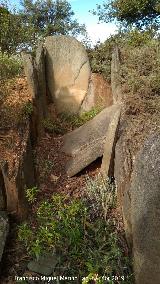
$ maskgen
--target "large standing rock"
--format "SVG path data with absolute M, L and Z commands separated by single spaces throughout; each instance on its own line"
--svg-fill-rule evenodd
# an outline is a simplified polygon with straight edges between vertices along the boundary
M 45 57 L 44 50 L 42 42 L 38 47 L 36 51 L 36 55 L 35 62 L 37 72 L 38 88 L 38 92 L 37 103 L 39 104 L 38 109 L 40 112 L 41 110 L 41 115 L 42 119 L 47 117 L 48 113 L 47 104 L 47 93 L 46 80 L 45 61 Z
M 107 130 L 106 135 L 106 141 L 104 146 L 104 150 L 102 162 L 101 169 L 102 174 L 106 177 L 107 176 L 114 176 L 114 158 L 115 146 L 117 137 L 117 133 L 120 116 L 121 111 L 121 107 L 117 105 L 117 109 L 116 110 L 113 114 L 111 118 L 110 123 Z
M 66 166 L 66 171 L 69 176 L 73 176 L 79 172 L 99 157 L 103 156 L 104 146 L 106 139 L 107 131 L 112 120 L 113 114 L 119 110 L 119 106 L 115 105 L 110 107 L 106 108 L 102 111 L 95 117 L 91 120 L 79 128 L 68 134 L 64 138 L 64 145 L 62 150 L 68 155 L 72 157 L 68 162 Z
M 7 215 L 4 211 L 0 211 L 0 261 L 1 263 L 1 259 L 3 254 L 5 244 L 9 229 L 9 227 Z
M 49 90 L 56 104 L 57 110 L 60 112 L 67 111 L 75 113 L 78 112 L 83 101 L 90 90 L 91 89 L 89 85 L 91 73 L 90 66 L 87 54 L 83 45 L 74 38 L 67 36 L 48 36 L 45 41 L 46 55 L 46 77 Z
M 118 47 L 115 47 L 114 52 L 112 54 L 111 71 L 111 83 L 113 98 L 113 103 L 121 103 L 122 101 L 121 81 L 120 74 L 120 58 L 119 51 Z
M 29 54 L 22 52 L 22 56 L 24 67 L 25 74 L 27 78 L 28 86 L 30 92 L 32 96 L 33 107 L 32 122 L 32 128 L 34 128 L 35 135 L 34 135 L 36 138 L 36 133 L 40 137 L 43 133 L 43 120 L 47 117 L 48 113 L 47 108 L 47 92 L 46 87 L 45 66 L 45 58 L 43 46 L 44 45 L 40 44 L 37 49 L 36 52 L 36 57 L 35 59 Z
M 131 194 L 131 219 L 132 223 L 133 245 L 134 265 L 136 284 L 153 284 L 160 284 L 160 133 L 155 133 L 150 136 L 146 141 L 139 154 L 136 160 L 132 177 L 131 188 L 130 190 Z

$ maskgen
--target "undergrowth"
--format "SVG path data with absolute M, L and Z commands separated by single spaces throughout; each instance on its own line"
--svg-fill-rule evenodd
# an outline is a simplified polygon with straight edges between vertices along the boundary
M 97 107 L 94 108 L 88 112 L 84 112 L 84 113 L 78 115 L 64 112 L 60 114 L 54 119 L 48 118 L 44 120 L 43 120 L 42 124 L 43 124 L 45 130 L 50 133 L 60 134 L 62 135 L 83 125 L 85 123 L 95 117 L 102 109 L 103 108 Z
M 129 49 L 125 47 L 121 49 L 121 64 L 121 80 L 123 88 L 123 92 L 129 95 L 136 95 L 142 98 L 152 98 L 156 95 L 160 95 L 160 75 L 159 77 L 160 71 L 160 46 L 158 41 L 152 40 L 145 45 L 141 46 L 132 47 Z
M 0 102 L 2 101 L 4 97 L 8 95 L 8 87 L 7 89 L 8 84 L 12 84 L 12 82 L 16 76 L 19 76 L 22 72 L 22 62 L 19 56 L 9 56 L 0 52 L 0 83 L 1 87 L 0 94 Z
M 50 200 L 45 200 L 39 204 L 36 202 L 35 189 L 27 191 L 27 196 L 34 209 L 35 214 L 34 219 L 34 223 L 23 223 L 19 228 L 19 240 L 23 242 L 28 254 L 37 259 L 42 255 L 49 252 L 56 255 L 57 263 L 53 272 L 57 275 L 74 276 L 78 276 L 79 282 L 84 284 L 93 283 L 89 280 L 97 278 L 96 283 L 105 283 L 104 276 L 110 279 L 107 283 L 120 283 L 121 277 L 125 277 L 123 283 L 132 283 L 131 278 L 130 261 L 128 255 L 128 250 L 126 250 L 126 245 L 122 246 L 122 237 L 117 231 L 115 218 L 111 214 L 115 201 L 116 195 L 114 186 L 109 179 L 105 180 L 99 175 L 95 180 L 87 178 L 85 191 L 87 196 L 82 199 L 67 199 L 64 195 L 58 194 L 54 194 Z M 113 281 L 113 276 L 117 276 L 118 282 Z
M 22 72 L 22 62 L 19 56 L 13 56 L 15 55 L 9 56 L 5 54 L 2 55 L 1 51 L 0 53 L 0 80 L 5 80 L 13 78 L 16 76 L 21 74 Z

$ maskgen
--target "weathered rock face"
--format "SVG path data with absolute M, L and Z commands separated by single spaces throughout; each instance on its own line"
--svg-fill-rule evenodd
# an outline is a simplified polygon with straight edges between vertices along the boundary
M 110 121 L 106 134 L 106 141 L 104 146 L 104 150 L 102 162 L 101 171 L 104 176 L 114 176 L 114 154 L 116 141 L 117 133 L 118 126 L 120 117 L 121 107 L 117 105 L 117 109 L 115 109 L 115 111 L 112 115 Z
M 130 193 L 131 193 L 131 219 L 132 223 L 133 245 L 134 262 L 135 266 L 135 271 L 136 283 L 139 284 L 143 283 L 148 284 L 154 283 L 159 284 L 160 282 L 160 212 L 160 133 L 155 133 L 150 136 L 146 141 L 136 159 L 133 173 L 132 178 Z
M 47 116 L 48 115 L 47 110 L 47 96 L 45 72 L 45 59 L 43 46 L 44 45 L 40 44 L 36 52 L 36 56 L 35 60 L 33 59 L 31 55 L 26 53 L 22 53 L 22 57 L 24 65 L 24 69 L 26 77 L 27 77 L 28 87 L 32 96 L 33 107 L 32 122 L 32 128 L 34 128 L 34 132 L 37 132 L 37 135 L 40 136 L 43 134 L 43 121 Z
M 120 72 L 120 60 L 119 51 L 118 47 L 116 47 L 112 55 L 111 70 L 111 83 L 113 98 L 113 102 L 116 103 L 120 103 L 122 102 L 122 98 L 121 83 L 119 72 Z
M 110 107 L 106 108 L 102 111 L 95 117 L 91 120 L 79 128 L 68 134 L 64 138 L 64 146 L 62 150 L 68 155 L 72 157 L 66 165 L 66 171 L 69 176 L 73 176 L 79 172 L 99 157 L 103 155 L 105 140 L 106 142 L 106 136 L 113 114 L 119 110 L 119 105 L 115 105 Z
M 126 236 L 130 249 L 132 246 L 132 237 L 131 216 L 131 207 L 130 186 L 130 181 L 133 168 L 133 158 L 130 150 L 130 146 L 128 142 L 127 142 L 123 133 L 116 144 L 115 151 L 114 172 L 115 179 L 117 187 L 117 193 L 119 206 L 120 206 L 122 210 L 123 218 L 125 229 Z
M 7 216 L 6 212 L 2 211 L 0 211 L 0 261 L 1 263 L 1 259 L 2 257 L 5 244 L 9 229 L 8 219 Z
M 151 135 L 146 139 L 145 143 L 141 143 L 141 147 L 140 151 L 133 155 L 133 149 L 130 148 L 131 144 L 126 139 L 123 132 L 116 145 L 115 158 L 115 173 L 118 195 L 118 200 L 122 210 L 127 240 L 133 253 L 134 259 L 134 273 L 135 271 L 136 284 L 146 283 L 147 284 L 154 283 L 158 284 L 160 281 L 160 273 L 159 269 L 160 265 L 160 255 L 159 251 L 160 235 L 160 218 L 159 214 L 160 210 L 160 165 L 160 133 L 156 133 Z
M 30 138 L 29 126 L 28 124 L 28 128 L 26 130 L 25 135 L 23 141 L 23 148 L 20 156 L 12 172 L 11 171 L 9 167 L 8 162 L 6 161 L 1 162 L 1 169 L 3 177 L 6 199 L 6 208 L 8 212 L 15 215 L 20 218 L 22 218 L 26 216 L 28 209 L 25 194 L 25 188 L 30 188 L 34 186 L 35 184 L 34 168 L 32 150 Z
M 110 86 L 101 74 L 93 73 L 91 74 L 90 85 L 90 89 L 83 102 L 80 109 L 80 112 L 85 112 L 89 111 L 94 107 L 98 107 L 103 109 L 103 108 L 111 106 L 113 104 L 113 100 L 111 88 Z
M 84 47 L 75 39 L 71 37 L 67 36 L 51 36 L 46 38 L 45 44 L 46 54 L 46 77 L 49 90 L 56 104 L 57 108 L 59 112 L 67 111 L 75 113 L 79 111 L 81 105 L 85 97 L 90 89 L 89 87 L 91 72 L 88 57 Z
M 91 80 L 93 83 L 94 94 L 95 102 L 95 106 L 106 107 L 108 107 L 112 105 L 113 103 L 113 99 L 111 87 L 103 77 L 101 74 L 96 73 L 92 73 Z

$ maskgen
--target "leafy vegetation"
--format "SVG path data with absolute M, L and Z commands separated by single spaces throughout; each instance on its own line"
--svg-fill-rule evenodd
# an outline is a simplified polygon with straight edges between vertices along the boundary
M 21 74 L 22 72 L 22 62 L 19 56 L 12 56 L 8 57 L 6 54 L 2 54 L 0 51 L 0 81 L 14 78 L 16 76 Z
M 111 1 L 104 1 L 102 5 L 97 5 L 97 11 L 92 12 L 98 15 L 100 21 L 108 22 L 117 21 L 126 27 L 129 26 L 135 26 L 139 28 L 146 28 L 151 26 L 154 27 L 159 25 L 160 21 L 160 5 L 159 0 L 152 0 L 154 1 L 146 0 L 139 0 L 141 1 L 133 0 L 125 0 L 127 1 L 119 0 L 115 0 Z
M 39 191 L 40 190 L 36 187 L 32 187 L 34 188 L 27 188 L 26 190 L 26 194 L 27 200 L 31 203 L 35 202 L 36 200 L 37 195 Z
M 91 111 L 83 113 L 79 115 L 76 114 L 66 113 L 65 112 L 58 115 L 54 120 L 50 118 L 43 120 L 43 123 L 42 121 L 45 130 L 50 133 L 60 134 L 62 135 L 69 131 L 81 126 L 82 125 L 88 121 L 96 116 L 101 110 L 101 108 L 100 107 L 96 107 L 91 110 Z
M 88 283 L 89 279 L 95 275 L 99 275 L 98 277 L 106 275 L 112 277 L 113 275 L 124 276 L 127 281 L 122 283 L 131 283 L 129 281 L 131 274 L 128 255 L 124 253 L 123 248 L 120 249 L 120 241 L 113 218 L 111 219 L 109 213 L 113 207 L 115 195 L 114 185 L 107 179 L 105 182 L 100 175 L 94 180 L 87 178 L 86 191 L 86 198 L 82 200 L 73 198 L 70 200 L 64 196 L 59 194 L 54 194 L 51 200 L 45 200 L 39 204 L 33 204 L 35 200 L 34 190 L 29 190 L 27 194 L 28 199 L 35 207 L 34 226 L 28 223 L 20 224 L 19 231 L 19 240 L 23 242 L 29 254 L 37 259 L 43 254 L 49 252 L 56 252 L 57 264 L 54 271 L 62 274 L 61 267 L 66 267 L 63 271 L 63 275 L 79 275 L 79 280 L 85 275 L 89 277 L 84 279 L 82 283 Z M 106 219 L 106 210 L 104 213 L 104 203 L 108 209 Z M 104 283 L 101 278 L 101 282 L 95 283 Z M 98 191 L 99 185 L 102 185 Z M 98 195 L 98 192 L 101 196 L 101 199 Z M 108 193 L 110 197 L 107 197 Z M 114 283 L 112 281 L 108 283 Z
M 12 54 L 19 51 L 23 49 L 34 50 L 40 40 L 44 40 L 45 36 L 56 35 L 82 35 L 85 39 L 86 34 L 86 30 L 85 25 L 79 24 L 75 17 L 70 3 L 65 0 L 60 1 L 46 0 L 41 1 L 37 0 L 36 1 L 30 0 L 22 0 L 21 3 L 21 9 L 17 10 L 10 5 L 8 5 L 3 1 L 0 7 L 0 26 L 1 32 L 0 45 L 0 49 L 2 53 Z
M 71 129 L 69 128 L 73 129 L 79 127 L 96 116 L 102 109 L 100 107 L 96 107 L 89 110 L 91 111 L 85 112 L 79 115 L 75 114 L 65 113 L 60 114 L 59 117 L 61 121 L 66 127 L 66 128 Z
M 160 95 L 160 79 L 159 75 L 160 69 L 160 49 L 159 42 L 155 40 L 151 40 L 148 44 L 143 45 L 139 45 L 135 47 L 130 47 L 130 49 L 125 47 L 121 49 L 122 62 L 121 71 L 121 77 L 123 89 L 123 92 L 127 94 L 135 94 L 143 98 L 151 98 L 156 95 Z
M 22 111 L 22 115 L 27 116 L 27 117 L 32 115 L 33 111 L 33 105 L 31 101 L 27 101 L 24 105 Z
M 27 26 L 25 27 L 22 22 L 22 20 L 20 16 L 14 8 L 11 12 L 6 2 L 5 2 L 1 4 L 0 2 L 0 28 L 1 32 L 0 41 L 0 50 L 2 54 L 6 53 L 8 54 L 12 54 L 16 52 L 17 51 L 17 47 L 20 47 L 26 41 L 27 33 Z

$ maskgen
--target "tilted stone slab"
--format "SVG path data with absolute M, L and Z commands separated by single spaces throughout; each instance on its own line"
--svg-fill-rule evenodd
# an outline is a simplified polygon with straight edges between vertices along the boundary
M 79 112 L 80 107 L 86 95 L 91 92 L 90 83 L 91 71 L 88 56 L 86 51 L 83 45 L 74 38 L 67 36 L 48 36 L 45 42 L 46 54 L 46 78 L 49 91 L 51 94 L 56 105 L 58 112 L 62 112 L 67 111 L 74 113 Z
M 0 211 L 0 263 L 1 261 L 4 249 L 5 244 L 9 229 L 8 218 L 6 212 L 2 211 Z
M 106 134 L 111 121 L 113 116 L 119 109 L 119 105 L 116 105 L 106 108 L 102 111 L 95 117 L 91 120 L 79 128 L 64 136 L 64 145 L 62 149 L 63 152 L 71 157 L 66 166 L 66 171 L 68 176 L 73 176 L 79 172 L 99 157 L 103 155 L 104 150 L 104 146 L 106 139 Z

